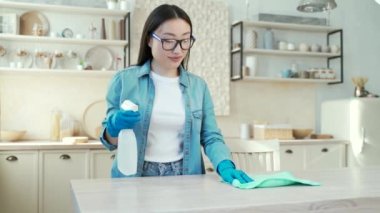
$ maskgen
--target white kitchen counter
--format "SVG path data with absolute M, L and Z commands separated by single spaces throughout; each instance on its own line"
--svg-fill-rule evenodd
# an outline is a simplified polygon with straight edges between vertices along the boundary
M 295 139 L 291 140 L 279 140 L 280 145 L 294 145 L 315 144 L 349 144 L 349 141 L 341 139 Z M 225 140 L 227 140 L 231 142 L 238 141 L 242 142 L 255 141 L 255 139 L 245 139 L 235 138 L 229 137 L 231 138 L 225 138 Z
M 91 140 L 87 143 L 77 144 L 72 144 L 64 143 L 59 141 L 37 140 L 32 141 L 28 141 L 6 142 L 0 142 L 0 151 L 9 150 L 26 150 L 45 149 L 45 150 L 54 149 L 100 149 L 104 148 L 100 141 L 96 140 Z M 306 139 L 302 140 L 280 140 L 279 143 L 285 145 L 294 145 L 299 144 L 297 145 L 310 144 L 332 144 L 343 143 L 348 144 L 349 142 L 344 140 L 336 139 Z M 247 141 L 249 140 L 244 140 L 237 138 L 226 138 L 224 139 L 232 142 L 235 141 Z
M 0 142 L 0 151 L 11 150 L 50 150 L 55 149 L 53 150 L 64 149 L 105 149 L 101 142 L 96 140 L 91 140 L 87 143 L 73 144 L 65 143 L 58 141 L 45 141 L 39 140 L 37 141 L 28 141 L 6 142 Z
M 320 182 L 322 186 L 293 186 L 273 188 L 242 190 L 220 182 L 216 175 L 185 176 L 157 177 L 147 177 L 116 179 L 72 180 L 71 185 L 77 211 L 82 212 L 175 212 L 328 212 L 380 212 L 380 186 L 377 182 L 380 178 L 380 167 L 373 168 L 320 170 L 292 172 L 296 177 Z

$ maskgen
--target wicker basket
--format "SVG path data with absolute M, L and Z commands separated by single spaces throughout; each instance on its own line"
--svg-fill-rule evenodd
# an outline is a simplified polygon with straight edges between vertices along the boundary
M 293 139 L 292 128 L 288 125 L 254 125 L 254 139 L 261 140 L 269 139 L 273 139 L 286 140 Z

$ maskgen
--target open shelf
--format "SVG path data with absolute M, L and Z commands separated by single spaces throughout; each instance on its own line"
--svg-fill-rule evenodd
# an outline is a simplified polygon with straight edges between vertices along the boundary
M 335 79 L 311 79 L 293 78 L 278 78 L 272 77 L 274 78 L 268 77 L 245 77 L 244 76 L 243 81 L 249 82 L 253 81 L 262 82 L 282 82 L 287 83 L 285 82 L 294 83 L 314 83 L 318 84 L 319 83 L 323 84 L 330 83 L 339 82 L 339 80 Z
M 119 10 L 112 10 L 104 8 L 93 8 L 74 6 L 67 6 L 48 4 L 27 3 L 23 2 L 0 1 L 0 7 L 2 8 L 6 8 L 23 9 L 28 10 L 47 11 L 79 14 L 82 15 L 82 14 L 93 15 L 115 16 L 125 16 L 125 14 L 129 11 Z
M 339 29 L 337 28 L 326 26 L 313 25 L 301 24 L 281 23 L 276 22 L 258 21 L 243 21 L 244 26 L 249 27 L 253 27 L 268 28 L 284 30 L 293 30 L 297 31 L 314 32 L 318 32 L 325 33 L 335 31 Z
M 272 55 L 293 56 L 297 56 L 314 57 L 323 57 L 327 58 L 332 57 L 336 57 L 340 56 L 340 53 L 333 53 L 313 52 L 305 52 L 297 51 L 279 50 L 261 49 L 255 48 L 257 49 L 247 49 L 243 50 L 244 53 L 249 54 L 253 54 Z M 236 48 L 232 50 L 232 53 L 239 52 L 240 50 L 240 48 Z
M 117 71 L 111 70 L 85 70 L 53 69 L 48 69 L 26 68 L 10 68 L 0 67 L 0 75 L 12 75 L 16 74 L 29 75 L 60 75 L 81 76 L 87 76 L 100 77 L 104 76 L 106 76 L 104 77 L 116 75 Z
M 15 41 L 35 42 L 52 43 L 68 44 L 83 45 L 94 45 L 115 46 L 124 46 L 128 44 L 128 41 L 124 40 L 109 40 L 91 39 L 87 39 L 65 38 L 60 38 L 40 36 L 19 35 L 7 34 L 0 34 L 0 40 Z

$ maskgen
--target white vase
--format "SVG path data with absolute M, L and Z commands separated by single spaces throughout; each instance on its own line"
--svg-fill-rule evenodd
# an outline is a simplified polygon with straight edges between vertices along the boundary
M 252 49 L 257 47 L 257 32 L 251 29 L 248 29 L 245 34 L 244 39 L 245 37 L 244 41 L 244 45 L 246 49 Z

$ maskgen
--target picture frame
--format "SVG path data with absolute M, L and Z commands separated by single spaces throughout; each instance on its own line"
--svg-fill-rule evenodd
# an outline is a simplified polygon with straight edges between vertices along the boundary
M 19 18 L 17 14 L 15 13 L 0 13 L 0 33 L 9 34 L 15 34 L 15 35 L 19 34 Z

